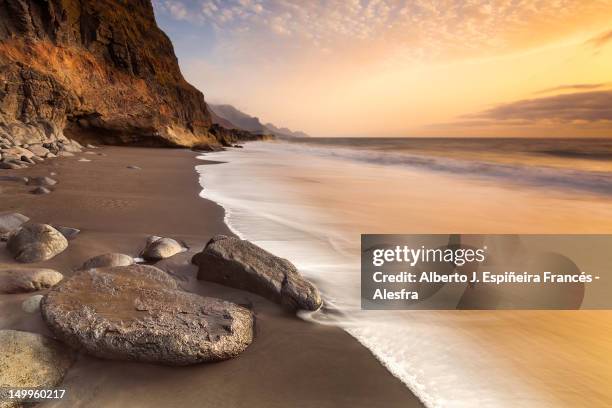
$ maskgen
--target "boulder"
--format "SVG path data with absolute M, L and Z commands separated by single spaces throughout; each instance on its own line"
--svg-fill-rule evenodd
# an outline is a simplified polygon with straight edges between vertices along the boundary
M 22 293 L 36 291 L 49 288 L 60 282 L 63 278 L 62 274 L 52 269 L 38 268 L 9 268 L 7 269 L 0 269 L 0 293 Z
M 15 146 L 7 149 L 5 149 L 2 151 L 4 155 L 10 155 L 10 156 L 19 158 L 23 156 L 29 158 L 35 154 L 31 152 L 31 151 L 25 148 L 19 146 Z
M 19 230 L 12 233 L 9 237 L 7 244 L 7 248 L 17 261 L 25 263 L 40 262 L 50 259 L 62 252 L 68 247 L 68 242 L 64 236 L 54 228 L 46 224 L 26 224 Z
M 184 251 L 184 247 L 176 240 L 169 238 L 149 237 L 145 248 L 142 254 L 143 258 L 148 261 L 156 261 L 167 258 Z M 156 238 L 158 239 L 151 239 Z
M 91 269 L 79 272 L 51 290 L 42 301 L 41 312 L 44 320 L 55 335 L 67 344 L 101 358 L 179 365 L 222 360 L 238 356 L 253 340 L 253 317 L 250 311 L 238 305 L 217 299 L 204 297 L 180 290 L 172 277 L 160 269 L 145 265 L 132 265 L 122 267 Z
M 8 149 L 4 149 L 0 151 L 2 155 L 2 159 L 4 162 L 8 162 L 14 160 L 19 160 L 21 156 L 21 154 L 16 153 L 8 151 Z
M 112 267 L 127 266 L 135 264 L 133 257 L 125 254 L 119 253 L 107 253 L 92 258 L 86 261 L 81 268 L 84 270 L 96 268 Z
M 82 146 L 77 142 L 73 140 L 68 140 L 62 147 L 62 152 L 78 153 L 82 151 Z
M 57 387 L 62 381 L 64 376 L 74 361 L 75 357 L 74 352 L 60 343 L 41 334 L 12 330 L 0 330 L 0 392 L 6 392 L 6 388 L 38 388 L 49 389 Z M 9 401 L 0 397 L 0 408 L 31 406 L 31 404 L 22 405 L 21 401 Z
M 53 186 L 57 184 L 56 180 L 49 177 L 44 176 L 42 177 L 32 177 L 28 180 L 27 185 L 34 186 L 39 186 L 48 187 Z
M 45 157 L 50 151 L 45 147 L 40 144 L 33 144 L 35 145 L 30 145 L 28 149 L 29 150 L 33 153 L 33 155 L 41 157 Z
M 228 236 L 219 235 L 212 238 L 207 244 L 203 251 L 195 255 L 191 261 L 199 266 L 198 279 L 210 281 L 252 292 L 294 309 L 317 310 L 323 302 L 316 287 L 302 277 L 295 266 L 287 260 L 276 256 L 255 245 L 248 241 Z
M 32 314 L 40 311 L 40 304 L 43 297 L 43 295 L 33 295 L 27 299 L 22 302 L 22 310 L 28 313 Z

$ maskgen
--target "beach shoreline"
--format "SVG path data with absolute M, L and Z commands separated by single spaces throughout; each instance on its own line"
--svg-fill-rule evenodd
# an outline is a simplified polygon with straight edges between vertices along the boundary
M 444 233 L 460 231 L 467 233 L 605 233 L 610 231 L 610 197 L 579 194 L 569 189 L 536 188 L 528 184 L 492 182 L 478 176 L 449 174 L 386 162 L 386 150 L 372 141 L 381 162 L 374 164 L 340 155 L 332 148 L 323 154 L 309 145 L 250 143 L 243 149 L 230 150 L 216 154 L 214 159 L 224 163 L 208 168 L 202 165 L 204 195 L 225 207 L 230 228 L 269 251 L 290 260 L 299 267 L 305 277 L 316 284 L 328 301 L 329 312 L 311 315 L 314 321 L 343 328 L 364 345 L 429 406 L 469 407 L 473 406 L 512 407 L 519 403 L 526 406 L 606 406 L 611 399 L 605 385 L 610 382 L 610 345 L 605 342 L 612 330 L 610 311 L 486 311 L 363 311 L 360 306 L 360 233 Z M 576 262 L 584 266 L 589 255 L 585 252 Z M 321 142 L 314 139 L 310 144 L 316 146 Z
M 27 169 L 2 171 L 2 175 L 51 176 L 59 182 L 52 193 L 40 196 L 28 193 L 31 188 L 21 183 L 2 181 L 0 212 L 19 212 L 38 222 L 77 228 L 82 231 L 64 252 L 49 261 L 28 265 L 54 268 L 68 277 L 87 259 L 108 252 L 121 252 L 137 257 L 148 235 L 168 236 L 185 242 L 190 250 L 155 264 L 174 276 L 185 290 L 209 296 L 214 296 L 252 307 L 256 317 L 256 334 L 253 344 L 238 358 L 219 363 L 176 368 L 155 365 L 103 360 L 81 354 L 61 385 L 67 389 L 65 400 L 45 403 L 40 406 L 171 406 L 268 407 L 423 406 L 401 381 L 390 374 L 371 352 L 340 328 L 307 322 L 256 295 L 196 280 L 196 267 L 188 261 L 215 234 L 233 234 L 223 222 L 224 210 L 215 203 L 200 197 L 201 189 L 195 167 L 207 163 L 197 158 L 198 154 L 188 150 L 126 147 L 104 147 L 71 157 L 49 160 Z M 50 335 L 39 314 L 28 314 L 21 309 L 21 303 L 33 294 L 0 294 L 0 328 L 29 331 Z M 2 243 L 0 251 L 0 267 L 15 266 Z

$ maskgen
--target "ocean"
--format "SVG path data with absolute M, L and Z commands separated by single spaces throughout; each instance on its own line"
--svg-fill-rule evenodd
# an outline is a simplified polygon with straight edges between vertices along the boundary
M 608 406 L 612 400 L 612 344 L 612 312 L 603 311 L 364 311 L 360 309 L 360 234 L 367 233 L 612 233 L 612 141 L 603 139 L 538 139 L 311 138 L 286 141 L 248 143 L 243 147 L 201 157 L 220 163 L 212 166 L 198 166 L 203 196 L 225 207 L 227 224 L 238 235 L 294 262 L 303 274 L 320 288 L 326 305 L 321 311 L 300 315 L 313 323 L 339 325 L 365 346 L 429 407 Z

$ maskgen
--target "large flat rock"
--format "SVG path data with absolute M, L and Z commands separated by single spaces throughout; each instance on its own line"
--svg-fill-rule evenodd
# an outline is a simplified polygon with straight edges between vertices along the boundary
M 180 365 L 222 360 L 235 357 L 249 345 L 253 338 L 253 317 L 251 311 L 232 303 L 213 298 L 203 297 L 180 290 L 172 277 L 158 268 L 144 265 L 132 265 L 120 267 L 92 269 L 80 272 L 53 288 L 42 301 L 41 310 L 43 318 L 52 331 L 65 342 L 76 348 L 102 358 Z

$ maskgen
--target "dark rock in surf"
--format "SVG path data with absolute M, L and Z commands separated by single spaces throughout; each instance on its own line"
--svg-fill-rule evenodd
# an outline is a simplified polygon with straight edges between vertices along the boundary
M 210 281 L 252 292 L 294 309 L 317 310 L 323 302 L 316 287 L 302 277 L 295 266 L 286 259 L 280 258 L 247 241 L 232 237 L 219 235 L 212 238 L 207 244 L 203 251 L 193 256 L 192 262 L 199 266 L 198 279 Z

